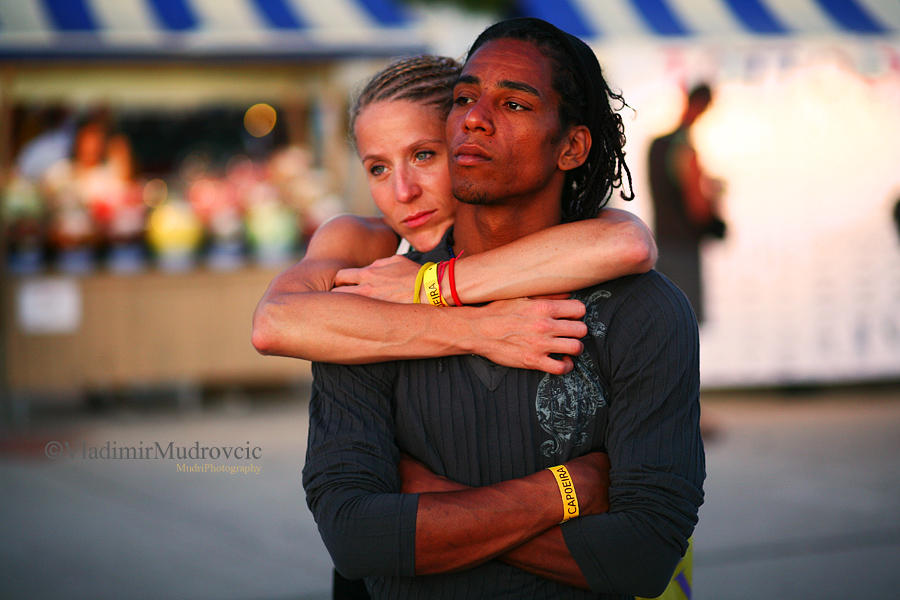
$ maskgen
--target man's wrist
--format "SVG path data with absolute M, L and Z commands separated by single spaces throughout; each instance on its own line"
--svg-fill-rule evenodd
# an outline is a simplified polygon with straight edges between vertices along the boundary
M 548 469 L 553 475 L 559 491 L 562 502 L 562 507 L 563 515 L 560 523 L 579 516 L 579 505 L 574 483 L 566 465 L 562 464 Z

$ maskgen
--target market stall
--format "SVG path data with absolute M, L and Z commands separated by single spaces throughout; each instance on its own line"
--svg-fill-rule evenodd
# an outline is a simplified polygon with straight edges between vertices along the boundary
M 302 253 L 305 242 L 320 222 L 337 212 L 372 210 L 346 142 L 346 109 L 354 85 L 389 57 L 425 49 L 407 11 L 392 1 L 342 0 L 326 3 L 303 0 L 212 2 L 205 0 L 154 1 L 44 0 L 37 2 L 0 1 L 0 183 L 3 189 L 2 254 L 4 356 L 0 389 L 23 393 L 193 383 L 290 381 L 306 375 L 308 367 L 298 361 L 260 358 L 249 344 L 250 314 L 270 279 Z

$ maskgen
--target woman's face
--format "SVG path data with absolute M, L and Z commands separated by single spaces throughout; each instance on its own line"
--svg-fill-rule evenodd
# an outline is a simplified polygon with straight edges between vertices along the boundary
M 437 109 L 407 100 L 373 102 L 361 110 L 355 122 L 355 133 L 358 152 L 367 174 L 368 184 L 376 205 L 381 210 L 388 225 L 420 251 L 428 251 L 436 246 L 453 220 L 456 204 L 451 194 L 446 146 L 444 121 Z

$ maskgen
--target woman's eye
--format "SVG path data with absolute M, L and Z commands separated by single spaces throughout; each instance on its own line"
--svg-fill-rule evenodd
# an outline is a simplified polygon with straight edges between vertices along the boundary
M 374 176 L 379 176 L 384 173 L 386 169 L 383 165 L 374 165 L 369 168 L 369 173 Z
M 430 158 L 435 155 L 435 151 L 426 150 L 422 150 L 424 151 L 419 151 L 415 153 L 414 158 L 417 161 L 424 161 Z

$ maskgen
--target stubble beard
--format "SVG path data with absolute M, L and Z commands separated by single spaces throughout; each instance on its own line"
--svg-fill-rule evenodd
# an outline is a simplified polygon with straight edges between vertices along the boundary
M 490 205 L 494 204 L 493 198 L 489 197 L 484 191 L 477 188 L 477 186 L 470 181 L 457 183 L 453 187 L 453 195 L 459 201 L 466 204 L 475 205 Z

